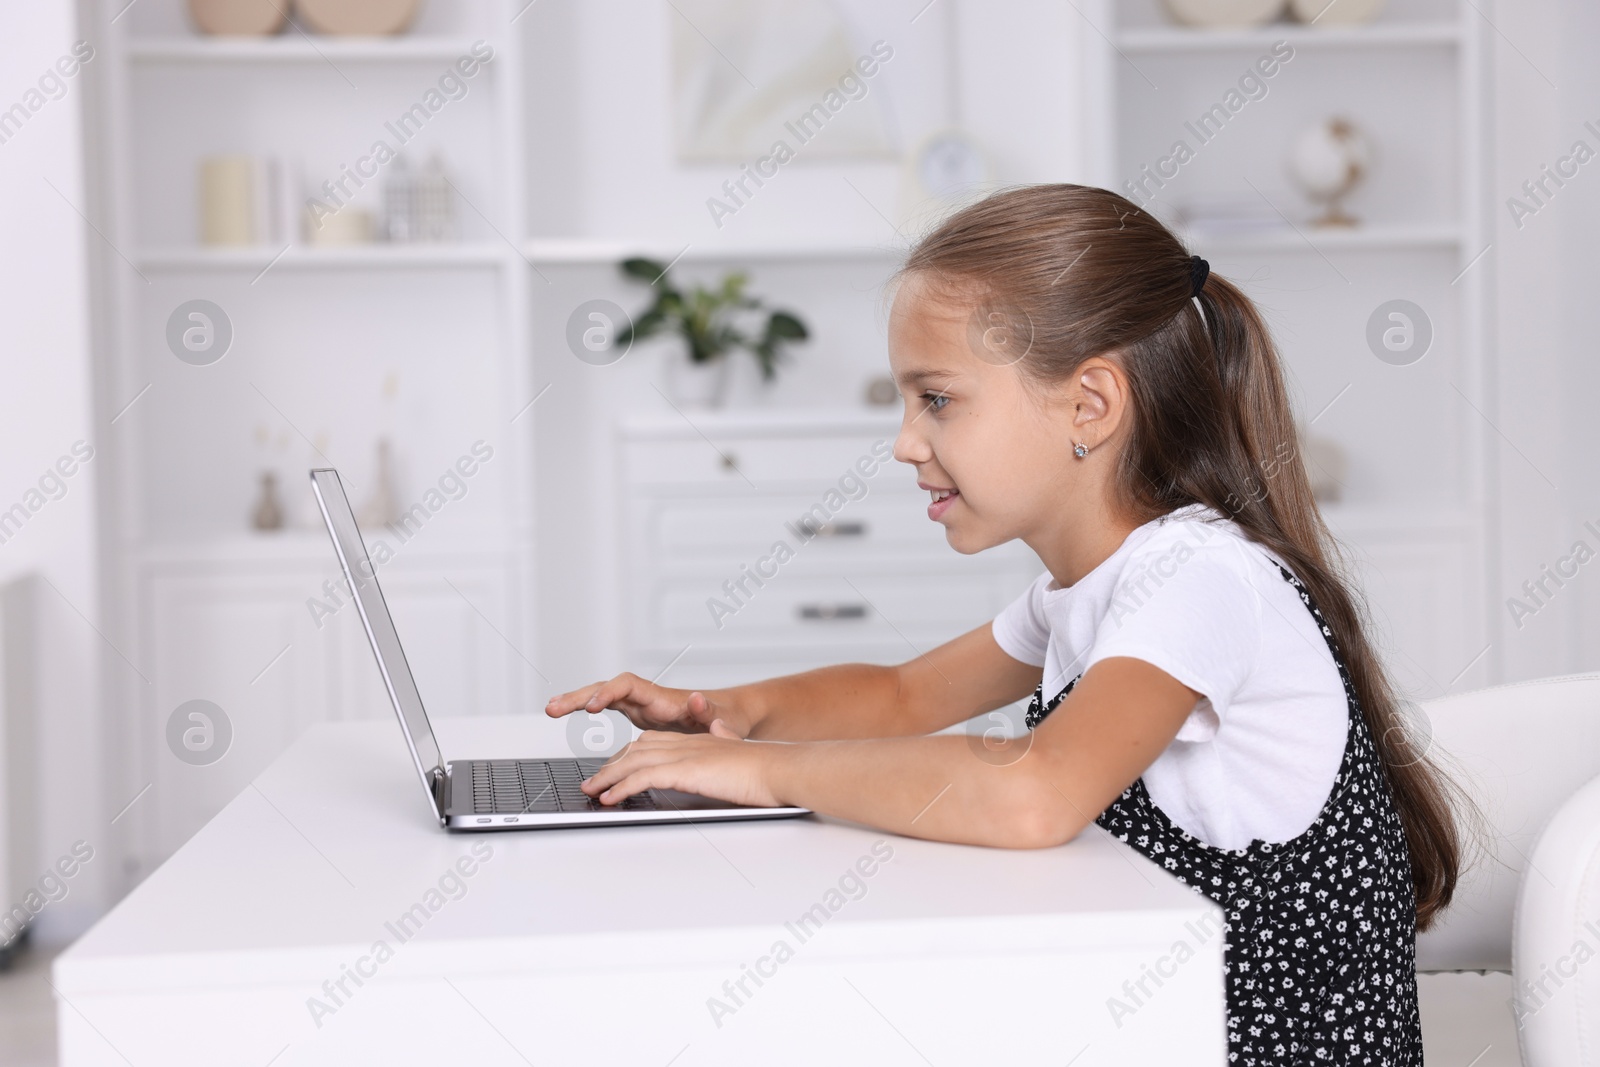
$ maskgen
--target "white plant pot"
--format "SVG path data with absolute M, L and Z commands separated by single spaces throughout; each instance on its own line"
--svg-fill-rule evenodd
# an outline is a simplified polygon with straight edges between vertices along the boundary
M 730 359 L 726 356 L 707 362 L 693 363 L 684 351 L 679 350 L 668 354 L 666 362 L 666 394 L 674 403 L 686 408 L 713 409 L 722 407 L 726 401 L 731 368 Z

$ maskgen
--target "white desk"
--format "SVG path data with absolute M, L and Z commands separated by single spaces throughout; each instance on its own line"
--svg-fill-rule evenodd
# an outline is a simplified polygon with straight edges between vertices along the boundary
M 97 1065 L 508 1064 L 576 1063 L 584 1052 L 618 1067 L 850 1063 L 954 1067 L 982 1064 L 1221 1065 L 1225 1059 L 1221 918 L 1217 908 L 1095 828 L 1065 847 L 1026 851 L 931 843 L 815 816 L 775 821 L 449 835 L 435 824 L 392 722 L 317 726 L 55 963 L 64 1067 Z M 451 758 L 566 752 L 549 722 L 537 716 L 439 722 L 440 743 Z M 358 968 L 370 974 L 334 999 L 322 989 Z M 476 846 L 493 850 L 466 878 L 453 867 Z M 309 997 L 335 1009 L 314 1020 Z M 733 1010 L 714 1019 L 712 997 Z M 394 924 L 418 903 L 412 926 Z

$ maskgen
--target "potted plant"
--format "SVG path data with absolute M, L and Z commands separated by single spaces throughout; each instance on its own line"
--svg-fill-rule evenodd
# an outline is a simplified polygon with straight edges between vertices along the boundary
M 758 360 L 763 381 L 773 381 L 786 345 L 808 338 L 808 330 L 797 316 L 784 310 L 770 310 L 763 325 L 758 311 L 766 305 L 744 292 L 749 276 L 743 271 L 731 271 L 715 289 L 696 285 L 687 293 L 676 287 L 668 277 L 668 268 L 653 260 L 635 257 L 623 261 L 620 266 L 624 276 L 650 284 L 655 291 L 655 302 L 636 317 L 631 326 L 620 330 L 613 344 L 625 348 L 629 343 L 663 333 L 678 334 L 686 343 L 687 365 L 679 364 L 669 384 L 679 401 L 720 407 L 726 398 L 731 351 L 743 348 Z M 760 329 L 747 333 L 746 322 Z M 689 383 L 697 378 L 698 389 Z

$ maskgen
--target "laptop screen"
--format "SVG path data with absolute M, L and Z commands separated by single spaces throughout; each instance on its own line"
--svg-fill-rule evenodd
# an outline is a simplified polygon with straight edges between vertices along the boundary
M 431 789 L 432 771 L 443 771 L 441 753 L 433 733 L 354 516 L 336 470 L 318 469 L 310 471 L 315 495 L 380 668 L 391 702 L 400 718 L 420 774 Z

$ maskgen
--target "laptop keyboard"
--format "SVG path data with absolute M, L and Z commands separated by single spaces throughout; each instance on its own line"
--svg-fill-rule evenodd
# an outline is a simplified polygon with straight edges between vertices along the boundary
M 552 759 L 548 760 L 507 760 L 471 761 L 470 766 L 474 812 L 478 814 L 512 814 L 607 810 L 657 810 L 657 804 L 648 791 L 629 797 L 617 805 L 604 805 L 581 791 L 580 784 L 605 764 L 606 759 Z

